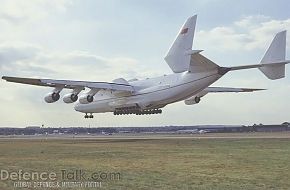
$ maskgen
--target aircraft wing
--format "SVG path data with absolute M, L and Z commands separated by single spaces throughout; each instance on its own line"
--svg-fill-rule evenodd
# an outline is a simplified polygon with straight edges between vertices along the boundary
M 134 88 L 131 85 L 127 84 L 116 83 L 102 82 L 79 81 L 68 80 L 64 80 L 44 79 L 26 78 L 12 77 L 5 76 L 1 77 L 8 82 L 20 83 L 25 84 L 40 86 L 54 87 L 59 88 L 64 88 L 71 89 L 80 88 L 84 89 L 86 87 L 92 89 L 103 89 L 119 91 L 134 92 Z
M 267 89 L 262 89 L 246 88 L 238 88 L 222 87 L 208 87 L 202 91 L 205 91 L 203 92 L 210 93 L 217 93 L 224 92 L 222 93 L 229 92 L 237 92 L 235 93 L 244 92 L 251 92 L 265 90 Z
M 239 88 L 221 87 L 208 87 L 206 88 L 197 94 L 185 100 L 184 101 L 186 105 L 191 105 L 196 104 L 200 102 L 201 98 L 209 93 L 224 93 L 233 92 L 237 93 L 244 92 L 251 92 L 263 90 L 267 90 L 266 89 L 262 89 L 246 88 Z

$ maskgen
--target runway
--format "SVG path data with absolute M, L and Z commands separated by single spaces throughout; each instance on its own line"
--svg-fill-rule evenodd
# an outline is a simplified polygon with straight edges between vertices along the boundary
M 56 134 L 48 135 L 20 135 L 4 136 L 0 136 L 0 139 L 6 140 L 11 139 L 101 139 L 108 139 L 106 140 L 113 139 L 141 139 L 155 140 L 166 139 L 290 139 L 290 132 L 257 132 L 253 133 L 217 133 L 195 134 L 179 134 L 157 133 L 149 133 L 127 134 L 123 134 L 101 135 L 86 135 L 81 134 L 77 135 L 54 135 Z

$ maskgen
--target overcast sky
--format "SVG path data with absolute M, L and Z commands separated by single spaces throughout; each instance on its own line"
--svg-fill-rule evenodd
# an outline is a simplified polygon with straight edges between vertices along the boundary
M 27 77 L 103 81 L 111 81 L 116 78 L 122 77 L 126 79 L 152 77 L 172 72 L 163 58 L 184 21 L 190 16 L 198 14 L 197 26 L 193 49 L 204 49 L 203 54 L 221 66 L 230 66 L 259 63 L 264 53 L 275 34 L 281 30 L 290 29 L 290 3 L 286 0 L 267 1 L 263 0 L 246 0 L 242 1 L 222 0 L 203 0 L 199 1 L 150 0 L 144 1 L 122 0 L 31 0 L 27 1 L 9 0 L 0 0 L 0 75 Z M 82 113 L 75 112 L 72 104 L 65 104 L 61 101 L 54 104 L 45 104 L 43 97 L 53 89 L 10 83 L 0 80 L 0 126 L 21 127 L 43 124 L 48 127 L 81 126 L 148 126 L 171 125 L 227 124 L 281 123 L 285 121 L 290 121 L 290 66 L 286 69 L 286 78 L 274 81 L 269 80 L 257 70 L 246 70 L 229 73 L 212 86 L 264 88 L 269 90 L 254 93 L 236 94 L 213 94 L 205 96 L 198 105 L 188 106 L 181 102 L 166 106 L 161 115 L 141 116 L 115 116 L 111 113 L 95 114 L 95 119 L 85 120 Z M 290 39 L 287 44 L 289 56 Z

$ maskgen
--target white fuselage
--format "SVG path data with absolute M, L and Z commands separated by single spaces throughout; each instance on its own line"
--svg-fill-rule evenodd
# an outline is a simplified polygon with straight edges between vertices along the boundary
M 75 106 L 75 110 L 80 112 L 87 113 L 96 113 L 113 112 L 117 108 L 127 107 L 134 106 L 138 106 L 142 109 L 162 108 L 168 104 L 180 101 L 193 96 L 197 94 L 219 79 L 223 75 L 219 74 L 217 69 L 211 71 L 199 73 L 194 73 L 186 72 L 174 74 L 166 75 L 160 77 L 150 78 L 143 80 L 137 80 L 129 82 L 130 85 L 134 87 L 135 91 L 133 94 L 127 93 L 123 93 L 107 90 L 102 90 L 97 93 L 94 97 L 94 101 L 90 103 L 86 104 L 82 104 L 78 102 Z

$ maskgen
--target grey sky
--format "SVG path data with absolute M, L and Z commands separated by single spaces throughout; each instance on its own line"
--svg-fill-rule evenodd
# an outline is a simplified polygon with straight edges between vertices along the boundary
M 247 0 L 238 2 L 227 0 L 181 1 L 161 0 L 157 1 L 105 0 L 96 1 L 92 0 L 32 0 L 28 1 L 0 0 L 0 75 L 10 75 L 14 76 L 103 81 L 111 81 L 116 78 L 123 77 L 127 79 L 156 76 L 171 72 L 163 58 L 184 20 L 191 15 L 198 14 L 197 29 L 195 36 L 194 49 L 205 49 L 203 53 L 218 64 L 226 66 L 258 63 L 276 32 L 286 29 L 290 29 L 289 1 L 253 1 Z M 280 123 L 290 120 L 290 102 L 288 101 L 290 86 L 289 75 L 284 79 L 273 81 L 268 80 L 257 70 L 251 70 L 229 73 L 214 86 L 266 88 L 270 90 L 249 94 L 229 94 L 209 95 L 203 98 L 200 104 L 193 106 L 187 106 L 182 102 L 167 106 L 162 115 L 144 116 L 114 116 L 110 113 L 106 114 L 99 114 L 92 120 L 84 120 L 82 114 L 74 111 L 72 105 L 67 105 L 60 101 L 54 104 L 45 104 L 43 98 L 51 89 L 8 83 L 1 81 L 0 85 L 1 95 L 0 126 L 20 126 L 45 124 L 47 126 L 138 126 L 212 124 L 249 124 L 261 122 L 268 123 Z M 290 43 L 288 39 L 287 48 L 288 59 Z M 290 75 L 289 66 L 285 72 Z

